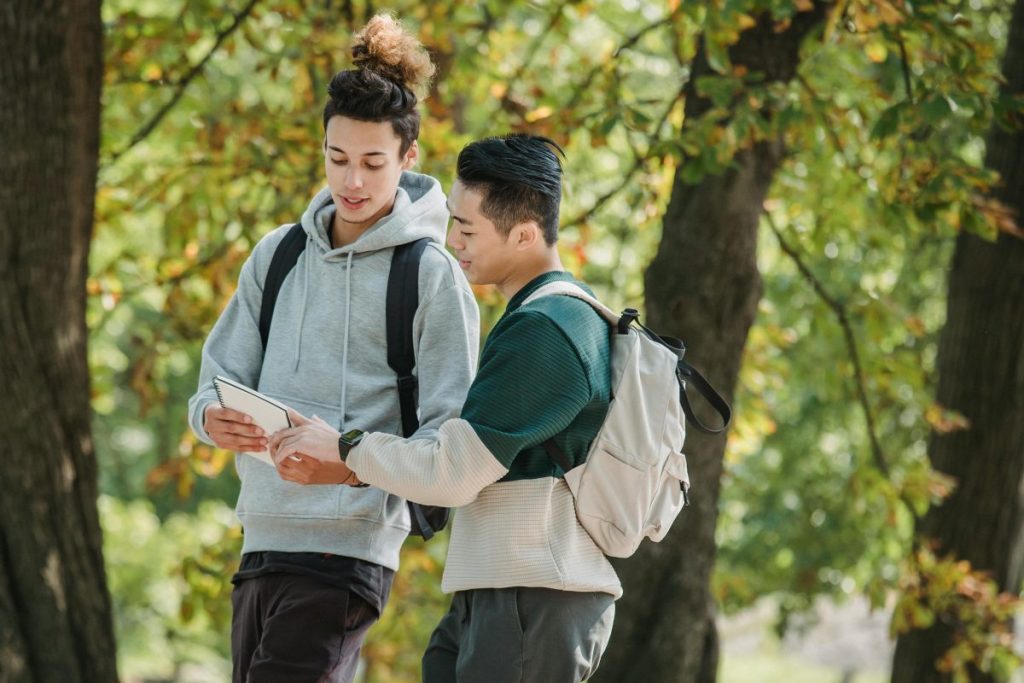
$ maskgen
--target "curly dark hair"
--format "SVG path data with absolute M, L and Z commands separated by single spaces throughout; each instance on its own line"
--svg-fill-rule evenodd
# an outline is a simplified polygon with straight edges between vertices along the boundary
M 382 14 L 374 17 L 356 37 L 351 52 L 355 68 L 341 71 L 334 75 L 328 87 L 329 98 L 323 111 L 323 123 L 325 131 L 330 118 L 337 115 L 363 121 L 390 121 L 395 133 L 401 140 L 400 154 L 404 155 L 419 135 L 420 116 L 416 107 L 418 100 L 416 91 L 425 89 L 433 75 L 435 68 L 423 46 L 390 15 Z

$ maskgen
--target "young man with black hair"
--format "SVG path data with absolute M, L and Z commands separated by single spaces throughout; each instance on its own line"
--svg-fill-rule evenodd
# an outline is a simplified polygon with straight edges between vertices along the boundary
M 611 564 L 576 519 L 574 502 L 560 468 L 548 454 L 544 443 L 551 439 L 576 465 L 581 464 L 607 413 L 610 399 L 610 338 L 607 322 L 585 302 L 567 296 L 546 296 L 524 303 L 541 285 L 560 280 L 581 285 L 563 269 L 556 247 L 562 171 L 554 143 L 542 137 L 515 135 L 472 142 L 459 154 L 457 179 L 448 198 L 453 222 L 446 239 L 471 283 L 496 285 L 510 303 L 490 334 L 460 418 L 447 420 L 432 440 L 409 441 L 384 433 L 339 432 L 322 423 L 293 416 L 300 426 L 274 434 L 269 445 L 278 462 L 296 454 L 335 463 L 344 461 L 359 480 L 420 502 L 462 507 L 456 512 L 442 588 L 454 594 L 451 607 L 434 632 L 423 659 L 424 682 L 499 683 L 506 681 L 581 681 L 593 675 L 609 639 L 620 584 Z
M 222 374 L 308 414 L 316 414 L 341 430 L 353 426 L 399 434 L 402 426 L 396 373 L 388 366 L 386 296 L 394 252 L 401 246 L 427 239 L 418 268 L 418 302 L 411 330 L 419 383 L 417 438 L 431 438 L 444 421 L 459 414 L 477 362 L 478 311 L 467 281 L 442 244 L 448 215 L 439 181 L 410 171 L 418 156 L 419 117 L 415 89 L 423 87 L 434 69 L 424 48 L 387 15 L 371 19 L 351 50 L 356 67 L 334 75 L 323 114 L 326 187 L 316 195 L 301 219 L 301 235 L 282 225 L 259 242 L 241 270 L 238 289 L 204 344 L 199 386 L 189 405 L 191 427 L 202 440 L 238 452 L 265 450 L 270 434 L 263 434 L 246 414 L 220 407 L 211 379 Z M 411 519 L 404 500 L 381 489 L 341 486 L 352 473 L 343 465 L 297 455 L 272 467 L 244 454 L 235 459 L 242 484 L 236 509 L 244 530 L 241 567 L 233 579 L 232 657 L 234 683 L 345 682 L 353 679 L 363 638 L 385 605 Z M 281 284 L 266 340 L 259 327 L 264 286 L 279 245 L 294 233 L 306 246 Z

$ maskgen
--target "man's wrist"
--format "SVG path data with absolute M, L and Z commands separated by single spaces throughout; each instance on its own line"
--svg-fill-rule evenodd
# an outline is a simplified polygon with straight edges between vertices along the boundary
M 353 488 L 364 488 L 370 486 L 370 484 L 362 482 L 355 473 L 354 471 L 349 470 L 349 475 L 341 484 L 347 485 Z
M 353 429 L 341 434 L 338 440 L 338 447 L 339 457 L 342 462 L 346 462 L 349 454 L 352 449 L 361 442 L 365 435 L 363 431 L 357 429 Z

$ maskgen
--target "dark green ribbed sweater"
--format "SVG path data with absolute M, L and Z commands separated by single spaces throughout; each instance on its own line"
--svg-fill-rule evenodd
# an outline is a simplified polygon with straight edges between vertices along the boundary
M 591 291 L 566 272 L 549 272 L 533 280 L 511 299 L 504 314 L 490 333 L 483 348 L 478 374 L 470 389 L 461 415 L 496 459 L 510 471 L 501 481 L 562 476 L 562 470 L 547 454 L 542 444 L 550 437 L 576 465 L 581 464 L 607 413 L 610 397 L 610 329 L 606 321 L 585 302 L 566 296 L 546 296 L 522 307 L 522 302 L 537 288 L 552 281 L 565 280 Z
M 362 480 L 421 503 L 459 507 L 454 519 L 442 587 L 445 592 L 517 586 L 541 587 L 564 591 L 603 592 L 618 597 L 622 591 L 613 567 L 576 518 L 574 500 L 558 466 L 541 445 L 551 437 L 577 465 L 582 462 L 606 415 L 609 404 L 609 364 L 610 326 L 587 303 L 565 295 L 551 295 L 525 305 L 521 303 L 540 286 L 555 280 L 574 280 L 565 273 L 549 273 L 536 279 L 514 296 L 485 344 L 478 373 L 459 419 L 448 420 L 439 428 L 437 440 L 403 438 L 374 432 L 349 453 L 348 463 Z

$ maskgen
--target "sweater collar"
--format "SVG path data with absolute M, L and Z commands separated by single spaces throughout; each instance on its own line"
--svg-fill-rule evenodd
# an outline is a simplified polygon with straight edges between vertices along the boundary
M 569 273 L 565 271 L 552 271 L 542 274 L 532 280 L 523 287 L 510 299 L 505 312 L 507 314 L 519 308 L 524 300 L 540 287 L 551 282 L 560 281 L 572 282 L 578 284 L 578 281 Z

